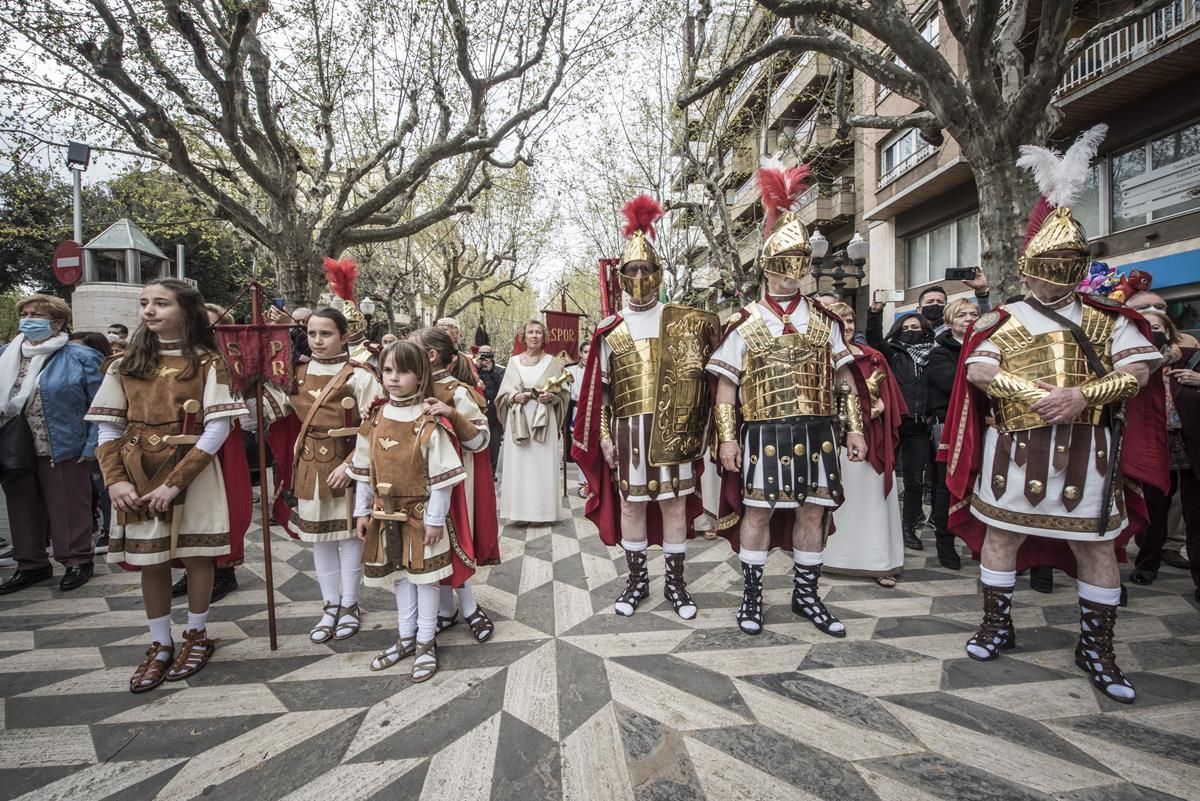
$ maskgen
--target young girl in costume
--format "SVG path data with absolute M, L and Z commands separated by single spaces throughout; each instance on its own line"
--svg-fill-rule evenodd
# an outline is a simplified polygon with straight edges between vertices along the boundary
M 308 343 L 312 354 L 311 361 L 298 365 L 294 390 L 287 398 L 282 412 L 294 411 L 301 424 L 295 445 L 292 490 L 297 501 L 288 525 L 302 541 L 313 543 L 314 568 L 323 599 L 323 615 L 309 635 L 314 644 L 348 638 L 358 632 L 362 616 L 357 599 L 362 576 L 362 541 L 355 536 L 353 517 L 354 496 L 348 471 L 362 412 L 383 396 L 383 389 L 371 368 L 348 357 L 347 344 L 351 331 L 345 314 L 329 307 L 313 312 L 307 323 Z
M 399 637 L 396 643 L 372 659 L 370 668 L 377 671 L 391 667 L 412 655 L 412 681 L 425 682 L 437 672 L 435 642 L 439 604 L 438 582 L 452 574 L 450 535 L 446 528 L 454 487 L 467 479 L 450 424 L 426 413 L 425 400 L 433 393 L 429 356 L 415 342 L 401 341 L 388 346 L 379 358 L 388 401 L 376 405 L 360 429 L 350 471 L 357 484 L 356 518 L 358 535 L 365 544 L 365 584 L 394 589 L 397 605 Z
M 433 372 L 433 393 L 426 407 L 426 413 L 445 418 L 451 422 L 464 452 L 462 456 L 467 477 L 465 484 L 471 541 L 470 553 L 474 564 L 465 566 L 472 570 L 477 566 L 499 563 L 498 530 L 494 484 L 488 452 L 489 433 L 484 400 L 474 386 L 474 379 L 467 361 L 461 358 L 449 334 L 443 328 L 425 327 L 411 336 L 428 354 Z M 457 586 L 458 605 L 477 642 L 486 642 L 494 632 L 494 625 L 486 613 L 476 602 L 470 578 L 450 582 Z M 439 633 L 457 623 L 459 613 L 451 586 L 443 584 L 437 625 Z
M 131 693 L 146 692 L 164 682 L 185 679 L 204 667 L 216 647 L 205 631 L 214 576 L 213 558 L 230 553 L 230 520 L 221 469 L 214 457 L 229 435 L 232 420 L 245 413 L 245 405 L 231 394 L 227 366 L 218 351 L 199 291 L 176 279 L 150 281 L 139 296 L 141 324 L 123 355 L 112 363 L 85 419 L 99 423 L 98 460 L 118 518 L 110 536 L 108 561 L 140 569 L 143 597 L 152 643 L 129 683 Z M 188 623 L 182 647 L 176 655 L 170 619 L 171 593 L 170 562 L 181 559 L 188 573 Z

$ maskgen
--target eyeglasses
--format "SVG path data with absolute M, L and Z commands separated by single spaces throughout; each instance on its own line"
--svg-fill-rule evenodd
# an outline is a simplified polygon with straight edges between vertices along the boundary
M 490 360 L 494 359 L 494 353 L 480 353 L 479 356 L 480 360 L 486 359 Z

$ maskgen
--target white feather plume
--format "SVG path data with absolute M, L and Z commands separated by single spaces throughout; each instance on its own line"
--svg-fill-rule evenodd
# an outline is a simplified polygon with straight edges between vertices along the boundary
M 782 160 L 776 157 L 768 156 L 765 155 L 760 158 L 760 167 L 766 169 L 771 169 L 781 171 L 781 172 L 786 170 L 786 165 Z
M 1098 124 L 1081 134 L 1063 156 L 1055 149 L 1026 145 L 1020 147 L 1021 157 L 1016 161 L 1017 166 L 1031 171 L 1041 193 L 1053 207 L 1070 206 L 1082 194 L 1087 182 L 1091 163 L 1106 135 L 1108 126 L 1104 124 Z

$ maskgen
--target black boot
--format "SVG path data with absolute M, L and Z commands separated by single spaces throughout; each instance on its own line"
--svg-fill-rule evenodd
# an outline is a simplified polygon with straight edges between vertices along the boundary
M 1000 651 L 1015 647 L 1015 630 L 1011 617 L 1011 610 L 1013 587 L 1000 588 L 984 585 L 984 616 L 980 627 L 976 634 L 968 640 L 967 656 L 977 661 L 992 661 L 1000 655 Z M 971 647 L 983 650 L 983 654 L 971 651 Z
M 808 619 L 822 632 L 841 639 L 846 636 L 845 626 L 827 609 L 818 595 L 818 585 L 821 572 L 821 565 L 802 566 L 797 563 L 794 567 L 794 587 L 791 604 L 793 612 Z
M 905 526 L 903 537 L 905 547 L 910 549 L 919 551 L 923 550 L 923 544 L 921 540 L 915 532 L 915 526 L 910 527 Z
M 179 597 L 187 595 L 188 591 L 187 573 L 185 571 L 179 580 L 176 581 L 172 586 L 171 591 L 172 597 Z
M 1095 688 L 1112 700 L 1122 703 L 1130 704 L 1134 702 L 1136 694 L 1132 685 L 1116 662 L 1113 647 L 1114 631 L 1118 607 L 1087 601 L 1081 598 L 1079 602 L 1081 613 L 1081 633 L 1075 652 L 1076 665 L 1088 673 Z
M 1045 594 L 1051 594 L 1053 591 L 1053 568 L 1048 566 L 1036 566 L 1029 569 L 1029 573 L 1030 587 L 1035 591 Z
M 210 602 L 215 603 L 223 598 L 228 594 L 238 588 L 238 583 L 234 567 L 223 567 L 215 569 L 213 588 Z
M 757 635 L 763 630 L 764 622 L 764 613 L 762 599 L 764 566 L 741 562 L 744 582 L 742 603 L 736 615 L 736 619 L 743 632 L 752 635 Z
M 957 570 L 961 569 L 961 559 L 956 548 L 955 537 L 947 532 L 938 532 L 936 535 L 936 544 L 938 561 L 942 567 L 953 570 Z
M 698 610 L 691 596 L 687 591 L 684 576 L 684 569 L 685 553 L 668 553 L 664 555 L 665 567 L 665 575 L 664 596 L 671 603 L 675 613 L 683 619 L 688 620 L 695 618 Z
M 632 616 L 642 600 L 647 597 L 649 586 L 648 575 L 646 567 L 647 557 L 646 551 L 633 551 L 626 549 L 625 552 L 628 568 L 627 584 L 624 590 L 619 596 L 614 605 L 615 613 L 622 616 Z

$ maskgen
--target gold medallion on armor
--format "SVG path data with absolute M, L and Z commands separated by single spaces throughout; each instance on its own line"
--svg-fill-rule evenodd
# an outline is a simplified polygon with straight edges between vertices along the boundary
M 659 356 L 655 378 L 656 398 L 649 450 L 650 463 L 657 466 L 687 463 L 699 458 L 704 452 L 709 416 L 706 364 L 716 347 L 720 329 L 717 314 L 690 307 L 672 304 L 664 306 L 660 323 Z

